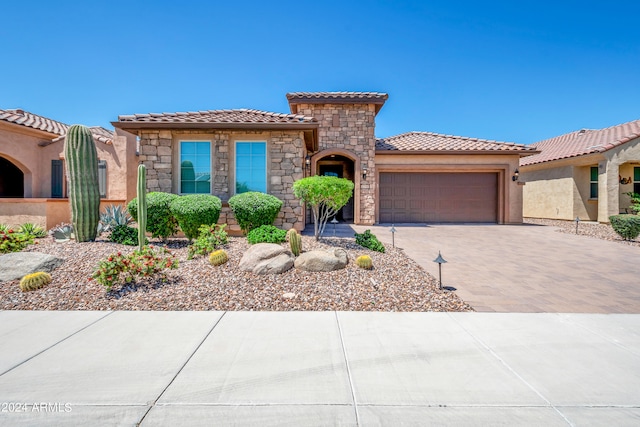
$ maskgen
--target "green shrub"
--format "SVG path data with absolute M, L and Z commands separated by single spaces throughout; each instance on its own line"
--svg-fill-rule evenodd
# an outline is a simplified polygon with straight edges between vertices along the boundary
M 626 192 L 624 194 L 630 197 L 630 201 L 631 203 L 630 208 L 633 214 L 640 214 L 640 194 L 633 192 Z
M 609 218 L 612 226 L 615 232 L 619 235 L 625 240 L 633 240 L 637 238 L 640 233 L 640 216 L 636 215 L 626 214 L 622 214 L 620 215 L 614 215 Z
M 225 230 L 226 224 L 220 225 L 202 225 L 199 229 L 199 235 L 192 245 L 189 246 L 188 251 L 188 259 L 192 259 L 194 255 L 207 255 L 222 245 L 228 243 L 228 236 Z
M 361 234 L 355 233 L 355 239 L 357 244 L 361 246 L 369 249 L 375 251 L 381 252 L 385 253 L 385 248 L 383 244 L 378 240 L 376 236 L 367 229 L 364 233 Z
M 134 228 L 127 225 L 116 225 L 113 229 L 109 238 L 109 241 L 125 245 L 134 246 L 138 245 L 138 232 L 137 228 Z M 145 244 L 147 243 L 147 239 L 145 237 Z
M 34 236 L 30 234 L 18 232 L 12 228 L 8 228 L 6 231 L 0 230 L 0 254 L 8 253 L 13 252 L 19 252 L 25 248 L 34 241 Z
M 163 192 L 151 192 L 147 194 L 147 231 L 151 233 L 152 237 L 165 239 L 175 234 L 178 230 L 178 224 L 177 220 L 170 209 L 170 203 L 180 197 L 179 195 Z M 133 198 L 126 207 L 129 213 L 137 222 L 137 198 Z
M 286 231 L 271 225 L 263 225 L 250 231 L 247 235 L 248 242 L 251 244 L 262 243 L 281 243 L 286 241 Z
M 91 278 L 107 288 L 107 291 L 111 290 L 113 285 L 121 283 L 128 283 L 134 280 L 137 276 L 150 277 L 162 272 L 166 269 L 176 269 L 178 266 L 178 262 L 173 254 L 165 248 L 161 248 L 155 249 L 152 245 L 141 248 L 143 250 L 136 250 L 128 255 L 124 255 L 120 252 L 110 255 L 106 258 L 100 261 Z
M 219 218 L 222 207 L 221 199 L 213 195 L 203 194 L 193 194 L 181 196 L 172 201 L 170 205 L 171 212 L 177 220 L 180 227 L 188 239 L 192 241 L 198 234 L 200 226 L 216 224 Z
M 36 224 L 30 223 L 24 223 L 19 227 L 19 232 L 30 235 L 36 238 L 42 238 L 47 236 L 47 233 L 44 228 Z
M 272 225 L 276 218 L 283 204 L 281 200 L 274 196 L 268 194 L 257 192 L 245 192 L 231 197 L 228 202 L 240 227 L 245 234 L 255 228 L 265 225 Z

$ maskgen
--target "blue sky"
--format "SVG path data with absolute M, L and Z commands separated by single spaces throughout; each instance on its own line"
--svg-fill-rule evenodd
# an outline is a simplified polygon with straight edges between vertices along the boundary
M 524 143 L 530 143 L 582 128 L 601 128 L 640 118 L 640 31 L 637 26 L 640 4 L 637 0 L 608 2 L 584 0 L 494 1 L 276 1 L 35 1 L 3 2 L 0 30 L 3 42 L 0 60 L 0 108 L 20 108 L 70 124 L 101 125 L 107 127 L 122 114 L 244 108 L 289 112 L 285 94 L 294 91 L 376 91 L 389 93 L 389 99 L 378 116 L 376 134 L 381 137 L 417 130 Z

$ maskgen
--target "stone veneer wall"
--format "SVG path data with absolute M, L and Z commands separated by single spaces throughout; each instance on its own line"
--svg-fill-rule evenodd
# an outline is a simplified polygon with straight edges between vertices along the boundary
M 304 141 L 302 132 L 294 131 L 242 131 L 220 130 L 145 130 L 140 132 L 140 161 L 147 166 L 147 191 L 178 192 L 177 174 L 172 173 L 178 166 L 177 156 L 178 152 L 178 138 L 182 139 L 186 137 L 194 139 L 212 140 L 212 193 L 222 199 L 223 207 L 219 222 L 228 224 L 228 231 L 238 233 L 240 229 L 229 207 L 225 202 L 232 196 L 232 184 L 230 180 L 233 162 L 232 143 L 237 140 L 263 140 L 267 142 L 267 184 L 268 192 L 283 201 L 283 206 L 274 224 L 278 227 L 285 229 L 295 228 L 301 231 L 304 227 L 304 213 L 300 202 L 293 194 L 292 185 L 294 181 L 303 178 L 303 149 Z
M 298 104 L 298 113 L 316 118 L 319 123 L 318 135 L 319 141 L 319 151 L 335 148 L 341 148 L 352 152 L 360 158 L 361 166 L 367 167 L 367 179 L 360 179 L 360 202 L 359 223 L 370 225 L 375 222 L 375 199 L 376 179 L 374 158 L 375 154 L 375 105 L 371 104 Z M 356 175 L 362 176 L 362 170 L 355 170 Z

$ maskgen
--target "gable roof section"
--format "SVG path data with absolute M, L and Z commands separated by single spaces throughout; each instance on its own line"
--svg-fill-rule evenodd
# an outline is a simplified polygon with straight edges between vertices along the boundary
M 285 94 L 289 103 L 290 109 L 294 114 L 298 112 L 297 104 L 374 104 L 376 113 L 378 113 L 388 98 L 388 94 L 376 92 L 293 92 Z
M 529 165 L 585 155 L 606 151 L 621 145 L 634 139 L 640 137 L 640 120 L 633 121 L 602 129 L 595 130 L 589 129 L 584 129 L 541 141 L 533 144 L 540 153 L 522 160 L 521 166 Z
M 468 153 L 472 152 L 487 153 L 497 153 L 529 155 L 537 152 L 534 148 L 521 144 L 502 142 L 497 141 L 441 134 L 429 132 L 409 132 L 402 134 L 376 140 L 376 151 L 381 152 L 393 152 L 409 154 L 413 152 L 441 152 Z
M 6 122 L 46 132 L 59 137 L 53 137 L 50 142 L 45 143 L 40 145 L 45 146 L 58 141 L 64 139 L 70 126 L 64 123 L 60 122 L 19 109 L 0 109 L 0 121 Z M 97 127 L 89 127 L 95 140 L 107 144 L 111 144 L 114 137 L 114 133 L 104 128 L 96 126 Z

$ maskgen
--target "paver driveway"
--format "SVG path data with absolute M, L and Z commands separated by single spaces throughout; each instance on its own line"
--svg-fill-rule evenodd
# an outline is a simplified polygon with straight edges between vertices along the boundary
M 515 312 L 640 313 L 640 247 L 596 239 L 591 237 L 557 232 L 555 227 L 528 225 L 396 225 L 395 243 L 431 274 L 438 278 L 438 266 L 433 262 L 440 250 L 447 263 L 442 267 L 443 285 L 455 287 L 458 295 L 478 311 Z M 390 226 L 352 226 L 358 233 L 369 228 L 382 242 L 391 243 Z

